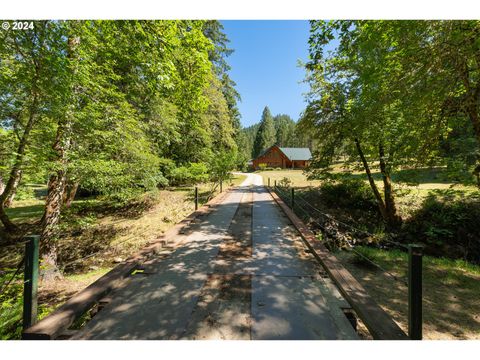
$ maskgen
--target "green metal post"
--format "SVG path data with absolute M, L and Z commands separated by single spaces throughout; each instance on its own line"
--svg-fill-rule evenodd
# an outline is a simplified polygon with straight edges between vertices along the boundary
M 198 210 L 198 187 L 195 187 L 195 210 Z
M 408 283 L 408 333 L 411 340 L 422 340 L 422 252 L 423 246 L 415 244 L 409 244 Z
M 24 283 L 23 316 L 23 329 L 26 329 L 36 323 L 37 317 L 37 303 L 38 278 L 39 264 L 39 244 L 40 236 L 36 235 L 26 236 L 27 241 L 26 244 L 25 262 Z
M 291 191 L 291 208 L 293 211 L 294 207 L 294 189 L 292 186 Z

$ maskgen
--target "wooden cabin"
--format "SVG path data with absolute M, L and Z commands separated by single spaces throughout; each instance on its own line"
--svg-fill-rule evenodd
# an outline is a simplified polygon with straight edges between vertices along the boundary
M 275 145 L 263 151 L 257 158 L 252 160 L 252 165 L 255 170 L 260 169 L 259 164 L 265 163 L 267 167 L 278 168 L 305 168 L 309 163 L 311 159 L 311 153 L 309 148 L 294 148 L 280 147 Z

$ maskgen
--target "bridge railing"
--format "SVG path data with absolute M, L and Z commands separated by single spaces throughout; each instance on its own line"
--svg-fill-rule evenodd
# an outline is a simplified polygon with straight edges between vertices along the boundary
M 341 248 L 350 251 L 363 260 L 378 269 L 387 278 L 401 284 L 405 289 L 405 295 L 408 302 L 408 338 L 415 340 L 422 340 L 422 246 L 415 244 L 405 245 L 391 239 L 383 239 L 391 246 L 401 249 L 408 254 L 407 278 L 403 278 L 390 272 L 375 261 L 367 256 L 357 247 L 362 246 L 361 242 L 351 241 L 348 237 L 342 236 L 342 244 Z M 285 187 L 277 186 L 276 181 L 273 187 L 269 186 L 270 191 L 278 196 L 281 201 L 301 223 L 311 235 L 311 241 L 321 241 L 325 250 L 335 248 L 335 237 L 339 235 L 338 232 L 332 230 L 328 225 L 334 223 L 355 233 L 361 232 L 365 233 L 365 231 L 354 227 L 338 220 L 313 205 L 292 187 Z M 336 286 L 350 286 L 340 279 Z M 375 327 L 375 322 L 370 319 L 363 319 L 366 325 L 369 320 Z M 347 300 L 355 301 L 347 295 Z M 375 316 L 375 314 L 370 314 L 367 316 Z M 305 226 L 306 221 L 310 226 Z

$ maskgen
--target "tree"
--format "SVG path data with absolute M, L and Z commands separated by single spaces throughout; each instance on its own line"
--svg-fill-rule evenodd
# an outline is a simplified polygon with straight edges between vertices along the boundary
M 223 31 L 224 29 L 222 24 L 217 20 L 209 20 L 204 22 L 204 35 L 213 42 L 214 48 L 209 51 L 209 59 L 213 64 L 215 73 L 221 84 L 221 90 L 226 101 L 232 126 L 234 130 L 234 137 L 236 138 L 241 128 L 240 119 L 240 113 L 238 109 L 237 102 L 241 100 L 240 94 L 238 92 L 235 88 L 236 84 L 230 77 L 228 73 L 231 68 L 225 59 L 235 51 L 228 47 L 229 40 Z
M 0 126 L 5 130 L 3 135 L 10 143 L 10 149 L 14 151 L 2 158 L 0 165 L 3 169 L 5 180 L 4 188 L 0 195 L 0 219 L 7 231 L 14 232 L 16 228 L 7 215 L 5 210 L 12 202 L 21 180 L 25 164 L 25 158 L 31 138 L 32 132 L 38 124 L 45 109 L 48 109 L 49 95 L 54 92 L 53 83 L 47 80 L 53 75 L 52 71 L 58 58 L 52 53 L 58 48 L 55 36 L 48 38 L 48 32 L 55 32 L 55 25 L 45 21 L 37 21 L 32 31 L 17 32 L 12 30 L 6 31 L 0 46 L 2 68 L 0 76 Z
M 400 224 L 401 220 L 396 211 L 393 186 L 391 178 L 392 174 L 400 165 L 411 163 L 411 158 L 417 158 L 416 163 L 427 163 L 435 154 L 440 132 L 440 116 L 431 108 L 432 104 L 418 99 L 425 99 L 425 95 L 417 94 L 412 83 L 403 81 L 406 75 L 404 51 L 401 34 L 411 31 L 406 23 L 378 21 L 335 21 L 333 22 L 312 22 L 310 42 L 311 61 L 307 66 L 311 88 L 308 105 L 301 122 L 303 127 L 312 131 L 319 144 L 312 167 L 326 174 L 340 147 L 360 160 L 378 204 L 380 212 L 388 227 L 395 228 Z M 371 169 L 374 163 L 378 163 L 383 185 L 383 198 L 372 176 Z M 339 42 L 336 50 L 326 55 L 322 48 L 336 38 Z M 342 147 L 347 142 L 348 148 Z
M 276 138 L 276 134 L 274 125 L 273 118 L 267 106 L 266 106 L 263 111 L 258 131 L 256 135 L 255 141 L 253 147 L 253 157 L 256 157 L 264 150 L 275 144 Z
M 228 40 L 217 22 L 187 21 L 53 21 L 35 22 L 34 31 L 16 32 L 2 31 L 0 85 L 0 182 L 2 202 L 0 217 L 6 228 L 15 229 L 4 209 L 8 199 L 25 180 L 48 181 L 44 215 L 41 222 L 41 251 L 45 279 L 58 275 L 57 257 L 58 231 L 64 207 L 70 206 L 79 187 L 122 202 L 128 201 L 139 193 L 169 184 L 167 178 L 178 167 L 191 172 L 205 171 L 197 178 L 204 177 L 212 157 L 227 154 L 237 158 L 235 138 L 239 117 L 236 101 L 239 97 L 227 72 L 229 68 L 224 58 L 232 51 L 226 47 Z
M 276 133 L 276 145 L 283 147 L 294 147 L 295 141 L 295 129 L 296 125 L 294 120 L 288 115 L 283 114 L 279 114 L 274 117 L 274 121 Z

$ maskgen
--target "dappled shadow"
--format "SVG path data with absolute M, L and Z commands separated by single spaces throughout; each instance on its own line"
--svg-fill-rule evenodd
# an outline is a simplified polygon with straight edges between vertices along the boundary
M 28 219 L 30 223 L 39 220 L 42 216 L 45 208 L 44 204 L 38 204 L 36 205 L 31 205 L 14 207 L 6 209 L 6 212 L 12 221 L 24 221 Z
M 245 187 L 231 191 L 223 203 L 214 206 L 214 211 L 201 222 L 190 225 L 186 239 L 170 256 L 164 259 L 152 259 L 143 265 L 143 273 L 132 276 L 129 285 L 115 294 L 112 302 L 95 316 L 75 338 L 92 339 L 189 339 L 195 338 L 266 339 L 288 338 L 293 339 L 355 338 L 352 330 L 344 316 L 331 311 L 332 304 L 322 294 L 318 267 L 311 256 L 305 252 L 298 236 L 266 190 L 262 187 L 252 188 L 254 199 L 253 209 L 239 200 L 246 194 Z M 278 327 L 279 322 L 288 322 L 288 326 Z M 249 210 L 253 216 L 248 216 Z

